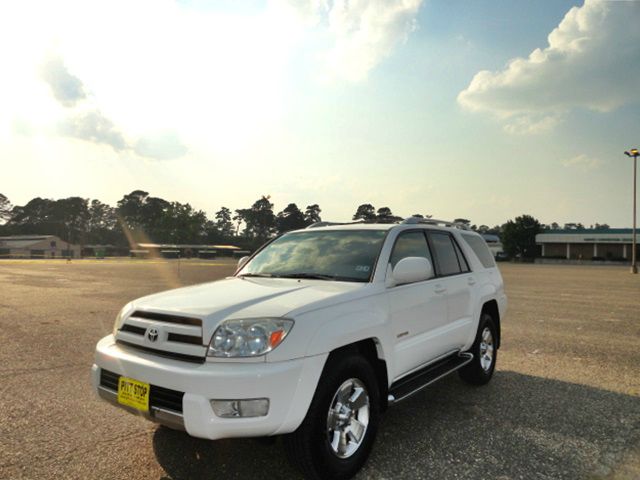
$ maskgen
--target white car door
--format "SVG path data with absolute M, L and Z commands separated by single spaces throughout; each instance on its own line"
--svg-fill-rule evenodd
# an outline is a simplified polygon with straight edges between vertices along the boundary
M 438 282 L 446 291 L 448 318 L 446 327 L 441 333 L 440 340 L 448 350 L 460 348 L 464 345 L 469 336 L 469 329 L 472 323 L 472 288 L 476 281 L 463 254 L 452 235 L 445 231 L 429 231 L 428 236 L 430 245 L 435 259 Z
M 416 368 L 443 353 L 438 338 L 437 331 L 446 326 L 448 319 L 446 298 L 435 277 L 424 281 L 390 287 L 387 291 L 389 303 L 391 324 L 395 338 L 394 352 L 395 364 L 394 379 Z M 392 268 L 402 259 L 408 257 L 423 257 L 433 263 L 431 254 L 427 243 L 424 229 L 402 232 L 397 238 L 390 259 L 390 264 Z

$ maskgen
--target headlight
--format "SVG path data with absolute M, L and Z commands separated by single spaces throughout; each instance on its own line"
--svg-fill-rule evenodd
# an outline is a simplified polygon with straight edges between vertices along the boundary
M 226 320 L 214 332 L 208 351 L 208 356 L 229 358 L 230 357 L 251 357 L 266 354 L 278 346 L 284 339 L 293 326 L 294 320 L 278 318 L 262 318 L 256 319 Z
M 131 307 L 131 303 L 128 303 L 122 308 L 116 317 L 114 324 L 113 331 L 113 335 L 115 336 L 117 332 L 121 327 L 123 323 L 127 313 L 128 313 Z

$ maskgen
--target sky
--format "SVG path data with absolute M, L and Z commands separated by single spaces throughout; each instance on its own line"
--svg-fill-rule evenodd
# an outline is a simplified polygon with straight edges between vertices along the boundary
M 0 3 L 0 191 L 18 206 L 35 197 L 62 198 L 74 195 L 114 204 L 125 194 L 138 188 L 171 201 L 187 202 L 211 216 L 221 207 L 246 208 L 262 195 L 269 195 L 277 213 L 293 201 L 301 208 L 318 202 L 325 220 L 348 221 L 361 203 L 390 207 L 395 215 L 428 214 L 445 219 L 462 218 L 492 226 L 526 213 L 545 223 L 607 223 L 615 228 L 631 226 L 632 162 L 622 153 L 640 143 L 640 2 L 586 0 L 542 2 L 514 0 L 370 0 L 172 1 L 166 0 L 23 2 Z

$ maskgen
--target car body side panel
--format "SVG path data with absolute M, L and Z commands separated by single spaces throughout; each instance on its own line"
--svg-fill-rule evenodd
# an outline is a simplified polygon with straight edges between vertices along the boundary
M 492 300 L 497 300 L 501 320 L 506 312 L 507 303 L 502 276 L 497 266 L 489 268 L 484 267 L 471 248 L 463 238 L 463 234 L 456 230 L 452 232 L 470 265 L 472 272 L 475 277 L 476 283 L 472 289 L 472 299 L 473 315 L 464 349 L 470 348 L 474 341 L 478 326 L 481 312 L 484 304 Z M 468 232 L 464 234 L 469 234 L 478 235 L 476 233 Z
M 464 345 L 469 334 L 473 328 L 473 322 L 475 315 L 475 311 L 476 289 L 471 287 L 469 281 L 477 282 L 477 275 L 473 272 L 445 277 L 440 279 L 441 284 L 446 288 L 446 292 L 448 312 L 448 323 L 450 330 L 448 336 L 442 338 L 442 349 L 448 351 L 452 349 L 460 348 Z
M 444 353 L 443 338 L 447 338 L 450 333 L 448 326 L 448 318 L 447 299 L 446 295 L 437 292 L 439 279 L 432 279 L 405 285 L 395 286 L 387 289 L 387 295 L 389 299 L 389 321 L 393 333 L 394 349 L 394 362 L 393 379 L 406 372 Z

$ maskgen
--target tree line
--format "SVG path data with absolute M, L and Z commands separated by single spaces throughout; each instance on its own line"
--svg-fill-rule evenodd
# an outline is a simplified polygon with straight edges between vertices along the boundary
M 152 196 L 144 190 L 135 190 L 123 196 L 114 207 L 95 199 L 72 197 L 55 200 L 37 197 L 22 206 L 13 205 L 5 195 L 0 196 L 0 235 L 52 234 L 78 245 L 112 245 L 124 248 L 135 243 L 206 244 L 233 243 L 244 248 L 254 249 L 269 238 L 288 231 L 306 227 L 322 220 L 320 205 L 312 204 L 301 209 L 292 202 L 276 214 L 269 196 L 262 196 L 249 207 L 232 210 L 223 205 L 210 220 L 203 211 L 194 209 L 189 203 L 182 203 Z M 545 225 L 530 215 L 522 215 L 501 225 L 494 226 L 476 225 L 466 218 L 453 219 L 480 233 L 500 236 L 506 253 L 510 256 L 534 257 L 537 253 L 535 235 L 545 230 L 556 230 L 562 228 L 556 223 Z M 394 215 L 389 207 L 376 208 L 368 202 L 357 207 L 352 219 L 369 223 L 396 223 L 404 218 Z M 580 229 L 585 227 L 579 223 L 563 224 L 564 229 Z M 430 218 L 429 214 L 413 213 L 415 217 Z M 595 228 L 608 229 L 607 224 L 595 224 Z
M 124 248 L 131 244 L 148 242 L 176 244 L 211 244 L 229 242 L 248 248 L 255 248 L 270 237 L 292 230 L 303 228 L 322 220 L 320 206 L 316 204 L 307 205 L 303 210 L 294 203 L 290 203 L 281 211 L 276 213 L 269 196 L 262 196 L 249 207 L 232 210 L 224 205 L 210 218 L 201 210 L 194 209 L 189 203 L 182 203 L 152 196 L 144 190 L 135 190 L 123 196 L 114 207 L 95 199 L 88 199 L 76 196 L 56 200 L 38 197 L 34 198 L 24 205 L 13 205 L 5 195 L 0 194 L 0 224 L 0 235 L 53 234 L 72 243 L 83 245 L 111 245 Z M 353 218 L 375 221 L 392 222 L 398 219 L 386 206 L 371 214 L 365 209 L 359 208 Z
M 99 244 L 123 247 L 140 242 L 182 244 L 189 243 L 208 244 L 232 241 L 246 247 L 261 243 L 273 235 L 297 228 L 302 228 L 320 220 L 321 209 L 317 204 L 309 205 L 302 212 L 295 203 L 290 204 L 282 211 L 276 214 L 268 197 L 261 197 L 248 208 L 232 210 L 223 205 L 210 220 L 202 210 L 195 209 L 188 203 L 182 203 L 152 196 L 141 189 L 124 195 L 114 207 L 95 199 L 72 197 L 55 200 L 37 197 L 22 206 L 13 206 L 5 195 L 0 194 L 0 220 L 5 221 L 0 227 L 0 235 L 53 234 L 72 243 L 83 245 Z

